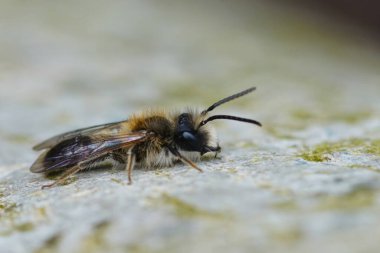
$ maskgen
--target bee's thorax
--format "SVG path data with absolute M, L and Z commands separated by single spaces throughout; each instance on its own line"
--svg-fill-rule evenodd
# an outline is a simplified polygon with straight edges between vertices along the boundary
M 182 155 L 190 160 L 195 161 L 199 160 L 201 155 L 210 151 L 210 147 L 218 147 L 216 139 L 211 128 L 207 127 L 203 127 L 198 129 L 197 125 L 200 120 L 201 115 L 194 111 L 189 111 L 185 113 L 171 114 L 161 111 L 150 111 L 138 115 L 132 116 L 129 120 L 131 131 L 137 131 L 146 130 L 150 135 L 145 142 L 137 144 L 133 149 L 136 156 L 136 161 L 138 165 L 145 167 L 164 167 L 171 166 L 180 159 L 170 151 L 169 147 L 177 149 Z

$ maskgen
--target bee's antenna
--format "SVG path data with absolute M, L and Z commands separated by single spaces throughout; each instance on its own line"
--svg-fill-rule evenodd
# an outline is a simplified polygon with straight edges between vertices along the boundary
M 255 120 L 251 119 L 244 118 L 235 116 L 225 115 L 215 115 L 210 117 L 205 120 L 201 121 L 198 127 L 199 128 L 204 125 L 211 121 L 218 119 L 223 119 L 232 120 L 249 123 L 257 125 L 261 127 L 262 125 L 261 123 Z
M 256 89 L 256 87 L 252 87 L 250 88 L 235 94 L 222 99 L 212 105 L 208 108 L 206 110 L 202 111 L 201 115 L 206 115 L 206 114 L 214 109 L 219 106 L 225 103 L 250 93 Z

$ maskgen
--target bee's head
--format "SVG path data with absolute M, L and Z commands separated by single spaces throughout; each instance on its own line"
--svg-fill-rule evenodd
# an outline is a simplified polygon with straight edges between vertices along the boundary
M 221 150 L 211 129 L 205 126 L 208 122 L 218 119 L 225 119 L 239 121 L 254 124 L 261 126 L 261 123 L 252 119 L 243 118 L 229 115 L 216 115 L 207 117 L 208 113 L 220 105 L 249 93 L 255 90 L 255 87 L 254 87 L 225 98 L 215 103 L 205 110 L 200 113 L 195 113 L 189 112 L 180 114 L 177 119 L 174 140 L 175 144 L 182 150 L 187 151 L 199 152 L 202 154 L 209 152 L 217 152 Z
M 200 152 L 202 155 L 208 152 L 217 152 L 221 149 L 217 144 L 216 138 L 212 128 L 203 128 L 199 129 L 196 124 L 197 120 L 195 119 L 200 116 L 195 113 L 187 112 L 179 115 L 177 119 L 175 133 L 174 137 L 174 141 L 176 145 L 180 150 L 187 151 Z

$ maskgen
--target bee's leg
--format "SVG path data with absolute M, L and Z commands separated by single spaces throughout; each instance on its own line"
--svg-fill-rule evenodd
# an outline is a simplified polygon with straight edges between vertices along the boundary
M 132 183 L 132 173 L 135 163 L 135 155 L 132 151 L 132 148 L 130 148 L 127 153 L 127 164 L 126 169 L 128 173 L 128 185 L 131 185 Z
M 202 172 L 204 171 L 200 168 L 194 163 L 190 160 L 180 154 L 180 153 L 177 149 L 172 147 L 168 147 L 169 151 L 174 155 L 180 160 L 184 163 L 188 164 L 188 165 L 197 170 L 200 172 Z
M 102 156 L 99 157 L 89 161 L 90 162 L 86 162 L 86 169 L 110 168 L 117 169 L 124 169 L 126 165 L 125 154 L 121 154 L 117 152 L 113 152 L 106 155 Z
M 62 183 L 68 178 L 72 175 L 76 173 L 82 169 L 84 168 L 79 164 L 70 168 L 62 174 L 62 176 L 57 179 L 57 180 L 50 184 L 43 185 L 41 188 L 42 189 L 49 188 L 58 184 L 60 184 Z
M 203 172 L 204 171 L 200 168 L 194 163 L 190 160 L 185 157 L 184 158 L 181 154 L 181 156 L 177 156 L 182 162 L 187 164 L 191 166 L 193 168 L 199 171 L 199 172 Z

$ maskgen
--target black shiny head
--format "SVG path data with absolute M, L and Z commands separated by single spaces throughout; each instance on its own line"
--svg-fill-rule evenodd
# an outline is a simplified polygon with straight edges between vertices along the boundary
M 203 155 L 204 153 L 211 152 L 219 151 L 221 149 L 218 147 L 211 147 L 207 145 L 209 140 L 209 136 L 207 132 L 201 130 L 195 129 L 195 125 L 192 118 L 191 114 L 187 113 L 182 113 L 178 118 L 177 126 L 175 132 L 174 141 L 176 145 L 181 150 L 188 151 L 199 152 Z
M 243 122 L 257 125 L 261 127 L 261 123 L 255 120 L 251 119 L 245 118 L 229 115 L 214 115 L 207 118 L 206 115 L 217 107 L 228 102 L 243 96 L 252 92 L 257 88 L 252 87 L 245 90 L 232 95 L 222 99 L 216 102 L 201 112 L 199 116 L 201 121 L 194 122 L 193 115 L 190 113 L 184 113 L 180 114 L 177 120 L 176 124 L 176 128 L 174 138 L 174 143 L 180 150 L 198 152 L 202 154 L 209 152 L 216 152 L 220 151 L 220 146 L 213 147 L 208 145 L 211 137 L 209 132 L 203 126 L 207 124 L 208 122 L 220 119 L 231 120 Z M 171 150 L 175 150 L 174 146 L 170 146 Z

